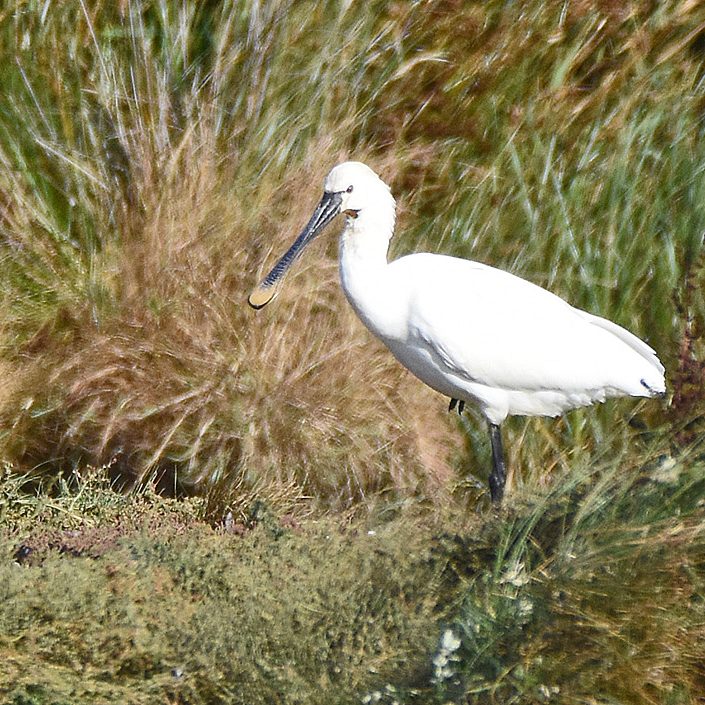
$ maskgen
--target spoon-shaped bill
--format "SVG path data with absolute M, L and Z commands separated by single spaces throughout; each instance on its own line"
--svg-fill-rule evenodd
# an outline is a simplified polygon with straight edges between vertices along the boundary
M 342 197 L 340 193 L 333 193 L 325 192 L 320 202 L 309 221 L 293 244 L 249 296 L 248 301 L 251 306 L 256 309 L 261 308 L 271 301 L 276 293 L 278 284 L 293 263 L 299 256 L 308 243 L 316 237 L 340 212 Z

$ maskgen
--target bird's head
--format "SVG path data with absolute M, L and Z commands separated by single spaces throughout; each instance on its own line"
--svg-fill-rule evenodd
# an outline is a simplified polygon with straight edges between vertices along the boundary
M 325 179 L 323 195 L 311 218 L 293 244 L 251 294 L 248 300 L 252 307 L 261 308 L 271 301 L 275 294 L 279 282 L 306 246 L 310 242 L 339 214 L 344 213 L 350 221 L 365 217 L 367 212 L 379 207 L 380 201 L 391 202 L 393 219 L 393 200 L 387 186 L 372 169 L 360 162 L 351 161 L 342 163 L 333 168 Z
M 340 164 L 333 168 L 325 179 L 324 186 L 324 194 L 337 194 L 340 199 L 340 211 L 351 217 L 356 218 L 367 208 L 375 206 L 381 193 L 389 194 L 389 188 L 372 169 L 363 163 L 351 161 Z

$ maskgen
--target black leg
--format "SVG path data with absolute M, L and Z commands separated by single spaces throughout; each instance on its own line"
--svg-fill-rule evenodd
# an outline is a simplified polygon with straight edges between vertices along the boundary
M 506 471 L 503 447 L 500 426 L 490 422 L 489 427 L 492 451 L 493 463 L 493 467 L 489 477 L 489 483 L 492 502 L 498 505 L 501 501 L 503 496 L 506 477 Z
M 454 410 L 457 404 L 458 414 L 460 415 L 462 414 L 465 406 L 465 402 L 463 400 L 459 400 L 455 398 L 451 398 L 450 401 L 448 411 L 450 412 Z

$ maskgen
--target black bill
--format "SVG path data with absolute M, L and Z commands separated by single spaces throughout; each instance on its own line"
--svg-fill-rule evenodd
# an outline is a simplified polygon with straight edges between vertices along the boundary
M 292 264 L 296 260 L 308 243 L 316 237 L 340 212 L 342 197 L 340 193 L 331 193 L 325 192 L 320 202 L 306 226 L 289 249 L 280 259 L 262 281 L 253 291 L 248 299 L 249 304 L 256 309 L 261 308 L 271 301 L 276 292 L 278 282 L 281 280 Z

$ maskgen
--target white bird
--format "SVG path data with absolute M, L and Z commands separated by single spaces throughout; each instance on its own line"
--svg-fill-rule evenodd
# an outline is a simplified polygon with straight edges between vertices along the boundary
M 664 368 L 652 347 L 613 322 L 573 307 L 551 292 L 509 273 L 477 262 L 438 254 L 416 253 L 388 262 L 387 251 L 395 226 L 395 202 L 388 186 L 365 163 L 346 162 L 334 167 L 325 180 L 323 198 L 298 238 L 248 298 L 254 309 L 264 307 L 275 295 L 277 284 L 304 247 L 342 211 L 346 216 L 339 247 L 340 278 L 346 297 L 366 327 L 388 347 L 397 360 L 431 388 L 451 398 L 450 406 L 462 412 L 465 402 L 475 404 L 488 421 L 494 465 L 489 477 L 491 497 L 496 503 L 502 498 L 506 476 L 500 425 L 508 415 L 558 416 L 568 410 L 619 396 L 651 397 L 665 394 Z

